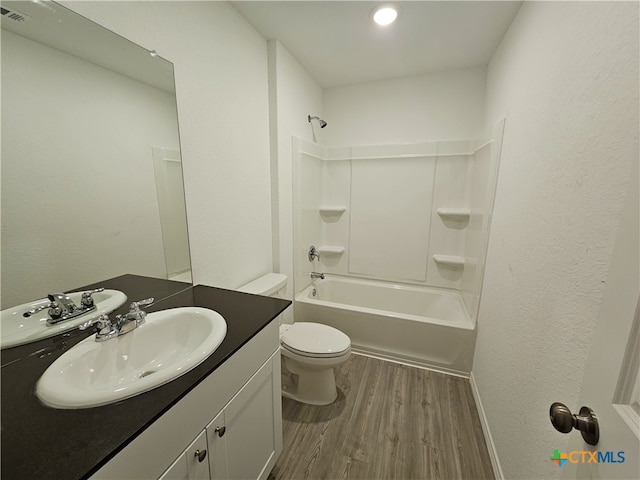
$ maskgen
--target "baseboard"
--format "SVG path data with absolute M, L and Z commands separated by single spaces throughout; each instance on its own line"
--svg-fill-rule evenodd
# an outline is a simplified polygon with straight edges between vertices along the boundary
M 482 429 L 495 476 L 497 480 L 504 480 L 504 476 L 501 467 L 497 452 L 488 423 L 474 376 L 472 371 L 469 378 L 473 396 L 475 401 L 480 419 Z
M 458 377 L 469 378 L 469 373 L 446 368 L 415 360 L 371 349 L 364 348 L 353 344 L 351 348 L 352 353 L 377 359 L 405 365 L 412 367 L 419 368 Z

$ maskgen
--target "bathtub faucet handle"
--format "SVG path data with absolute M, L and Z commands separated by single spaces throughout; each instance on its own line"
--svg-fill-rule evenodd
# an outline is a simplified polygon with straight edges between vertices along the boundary
M 308 256 L 310 262 L 312 262 L 316 257 L 319 261 L 320 257 L 319 253 L 318 251 L 314 245 L 311 245 L 309 249 Z

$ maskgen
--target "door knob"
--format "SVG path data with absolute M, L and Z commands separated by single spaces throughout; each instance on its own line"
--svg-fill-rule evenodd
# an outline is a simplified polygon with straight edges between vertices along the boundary
M 599 438 L 599 425 L 595 413 L 588 407 L 582 406 L 578 414 L 572 414 L 568 407 L 561 403 L 555 401 L 550 408 L 550 420 L 555 429 L 562 433 L 570 433 L 574 428 L 580 431 L 585 442 L 591 445 L 597 445 Z

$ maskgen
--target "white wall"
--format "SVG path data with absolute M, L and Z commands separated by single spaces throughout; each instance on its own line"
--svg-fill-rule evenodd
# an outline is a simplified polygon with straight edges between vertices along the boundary
M 273 267 L 274 271 L 286 274 L 289 279 L 285 296 L 291 300 L 294 285 L 293 252 L 293 152 L 292 140 L 294 136 L 311 142 L 321 139 L 326 129 L 321 130 L 316 121 L 308 123 L 307 115 L 322 116 L 323 91 L 279 41 L 269 41 L 269 81 L 272 122 L 273 128 L 271 132 L 273 204 L 274 258 Z
M 490 127 L 477 141 L 475 153 L 469 159 L 468 163 L 466 193 L 470 216 L 465 229 L 464 242 L 464 251 L 467 256 L 460 284 L 461 293 L 466 306 L 472 318 L 477 319 L 483 283 L 495 196 L 502 146 L 504 127 L 504 118 L 498 123 Z
M 71 2 L 64 5 L 174 62 L 181 147 L 194 282 L 231 288 L 237 287 L 272 269 L 267 42 L 226 2 Z
M 309 262 L 308 256 L 309 246 L 317 244 L 321 234 L 321 225 L 319 219 L 318 206 L 321 202 L 322 194 L 322 183 L 318 180 L 322 178 L 323 163 L 322 159 L 322 148 L 312 142 L 296 139 L 294 159 L 294 176 L 296 180 L 294 184 L 294 216 L 295 214 L 293 247 L 294 259 L 294 294 L 307 286 L 311 281 L 310 272 L 315 271 L 323 271 L 318 266 L 318 261 Z
M 327 145 L 367 145 L 417 143 L 432 140 L 474 139 L 482 130 L 486 70 L 484 66 L 466 69 L 426 74 L 328 89 L 324 93 L 324 118 L 328 123 L 324 140 Z
M 486 124 L 492 124 L 503 116 L 507 118 L 488 256 L 478 322 L 478 335 L 473 373 L 505 478 L 557 478 L 561 470 L 548 460 L 554 449 L 565 450 L 569 436 L 554 431 L 547 417 L 551 402 L 560 401 L 576 409 L 583 371 L 599 309 L 632 162 L 638 162 L 638 3 L 617 2 L 525 2 L 488 67 Z
M 44 45 L 2 30 L 2 153 L 4 160 L 2 167 L 2 306 L 6 307 L 41 298 L 47 293 L 67 290 L 127 273 L 164 278 L 166 273 L 151 147 L 158 146 L 178 148 L 175 96 Z

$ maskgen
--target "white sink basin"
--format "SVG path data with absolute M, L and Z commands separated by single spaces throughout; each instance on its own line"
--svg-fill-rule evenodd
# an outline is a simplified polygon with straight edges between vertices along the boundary
M 46 298 L 7 309 L 1 311 L 0 324 L 0 348 L 13 347 L 56 335 L 75 328 L 84 323 L 103 314 L 112 312 L 125 303 L 127 299 L 126 295 L 119 290 L 106 290 L 92 294 L 96 308 L 97 309 L 72 319 L 52 325 L 47 325 L 48 313 L 46 308 L 28 317 L 23 316 L 25 312 L 48 304 L 50 300 Z M 80 305 L 82 292 L 67 294 L 76 305 Z
M 223 317 L 215 311 L 197 307 L 183 307 L 148 314 L 145 323 L 128 333 L 102 342 L 96 342 L 94 335 L 83 340 L 55 361 L 44 373 L 37 383 L 36 394 L 45 405 L 61 409 L 94 407 L 111 403 L 140 394 L 169 382 L 194 368 L 213 353 L 226 336 L 227 326 Z

